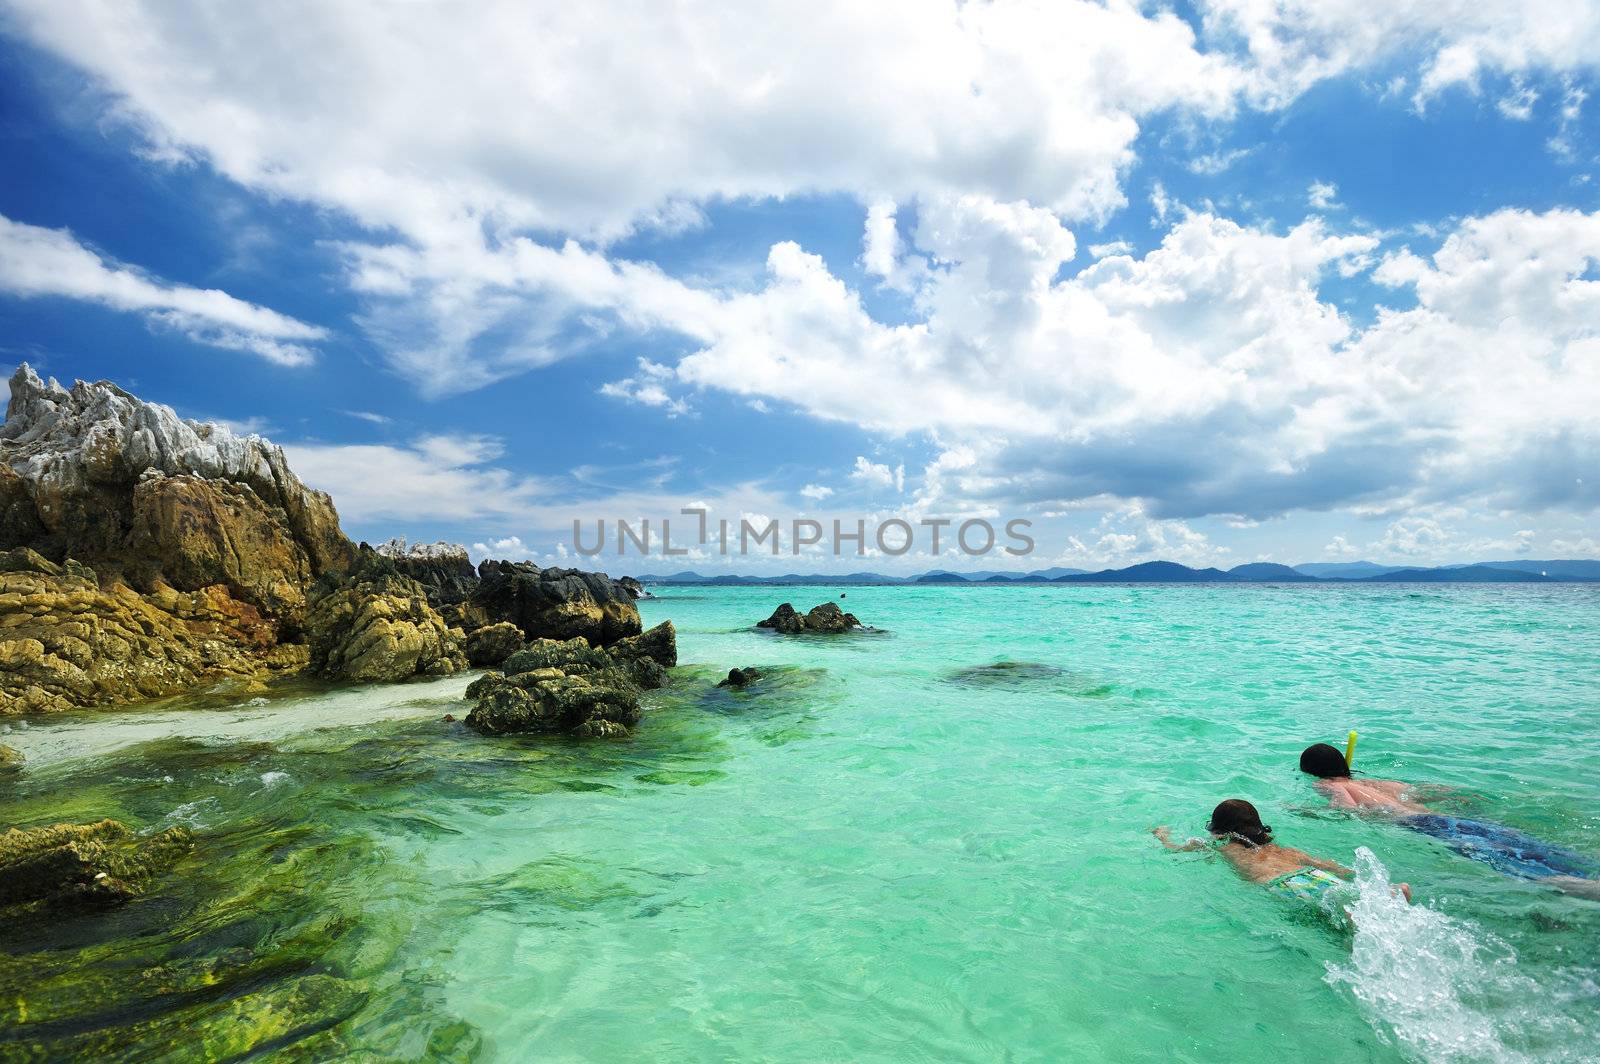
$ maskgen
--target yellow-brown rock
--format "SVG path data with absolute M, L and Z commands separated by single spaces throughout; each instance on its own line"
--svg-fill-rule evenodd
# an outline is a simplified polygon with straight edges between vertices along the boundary
M 93 572 L 72 562 L 60 567 L 23 547 L 0 556 L 0 715 L 124 704 L 170 695 L 229 680 L 248 687 L 277 672 L 304 666 L 304 648 L 283 652 L 275 643 L 275 626 L 252 605 L 235 599 L 219 584 L 184 593 L 163 585 L 143 596 L 118 581 L 103 587 Z
M 425 590 L 415 580 L 384 571 L 380 564 L 375 571 L 362 572 L 315 600 L 306 621 L 312 668 L 326 677 L 360 681 L 393 681 L 419 675 L 447 675 L 468 666 L 462 647 L 464 633 L 448 627 L 441 615 L 428 602 Z

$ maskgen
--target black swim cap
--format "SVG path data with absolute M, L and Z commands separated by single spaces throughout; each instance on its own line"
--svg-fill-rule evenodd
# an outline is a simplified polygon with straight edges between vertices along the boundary
M 1271 827 L 1263 824 L 1255 807 L 1248 801 L 1238 798 L 1225 800 L 1216 806 L 1206 829 L 1212 834 L 1237 837 L 1251 845 L 1263 845 L 1271 841 Z
M 1350 770 L 1344 755 L 1334 747 L 1325 743 L 1319 743 L 1306 748 L 1300 756 L 1299 767 L 1301 771 L 1322 778 L 1345 778 L 1350 776 Z

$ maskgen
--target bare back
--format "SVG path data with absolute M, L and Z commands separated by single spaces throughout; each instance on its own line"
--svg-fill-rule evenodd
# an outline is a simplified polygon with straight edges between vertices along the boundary
M 1351 871 L 1336 863 L 1314 857 L 1300 850 L 1270 842 L 1259 846 L 1252 846 L 1236 841 L 1230 841 L 1218 849 L 1240 875 L 1254 883 L 1265 884 L 1282 875 L 1295 872 L 1309 866 L 1348 876 Z
M 1331 805 L 1338 808 L 1383 812 L 1396 815 L 1411 815 L 1429 812 L 1428 807 L 1406 797 L 1411 787 L 1399 781 L 1343 778 L 1339 779 L 1324 779 L 1317 781 L 1316 787 L 1328 797 Z

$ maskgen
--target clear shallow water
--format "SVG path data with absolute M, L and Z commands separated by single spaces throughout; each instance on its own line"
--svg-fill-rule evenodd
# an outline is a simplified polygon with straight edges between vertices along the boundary
M 221 1056 L 263 1046 L 309 1058 L 356 1050 L 391 1059 L 889 1061 L 1591 1060 L 1600 1036 L 1600 906 L 1505 878 L 1413 832 L 1329 813 L 1294 766 L 1301 746 L 1361 729 L 1358 769 L 1465 789 L 1453 808 L 1600 856 L 1600 588 L 1145 587 L 1073 588 L 857 588 L 843 604 L 885 634 L 786 640 L 748 627 L 785 598 L 806 609 L 838 589 L 678 589 L 641 604 L 647 624 L 671 617 L 685 665 L 629 741 L 483 740 L 444 722 L 466 680 L 298 696 L 256 706 L 117 714 L 38 725 L 0 738 L 35 759 L 21 779 L 0 785 L 0 810 L 12 824 L 114 815 L 140 827 L 194 826 L 197 854 L 154 894 L 117 913 L 8 931 L 0 955 L 0 1000 L 20 1003 L 0 1024 L 0 1057 L 99 1052 L 118 1058 Z M 1211 805 L 1229 795 L 1252 798 L 1283 841 L 1350 864 L 1369 849 L 1355 933 L 1342 931 L 1241 881 L 1217 860 L 1161 852 L 1144 829 L 1165 822 L 1181 837 L 1200 832 Z M 710 688 L 729 666 L 775 667 L 745 695 Z M 1380 884 L 1385 876 L 1412 883 L 1420 906 L 1400 907 Z M 999 679 L 960 671 L 1003 660 L 1037 663 Z

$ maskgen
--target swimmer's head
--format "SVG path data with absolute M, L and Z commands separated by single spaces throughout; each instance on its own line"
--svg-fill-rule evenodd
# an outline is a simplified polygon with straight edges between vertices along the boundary
M 1215 807 L 1206 829 L 1213 835 L 1236 838 L 1250 845 L 1259 846 L 1271 841 L 1271 827 L 1262 824 L 1258 811 L 1249 801 L 1235 798 L 1223 801 Z
M 1343 754 L 1333 746 L 1323 743 L 1318 743 L 1306 748 L 1300 756 L 1299 766 L 1301 771 L 1322 778 L 1346 778 L 1350 776 L 1349 766 Z

